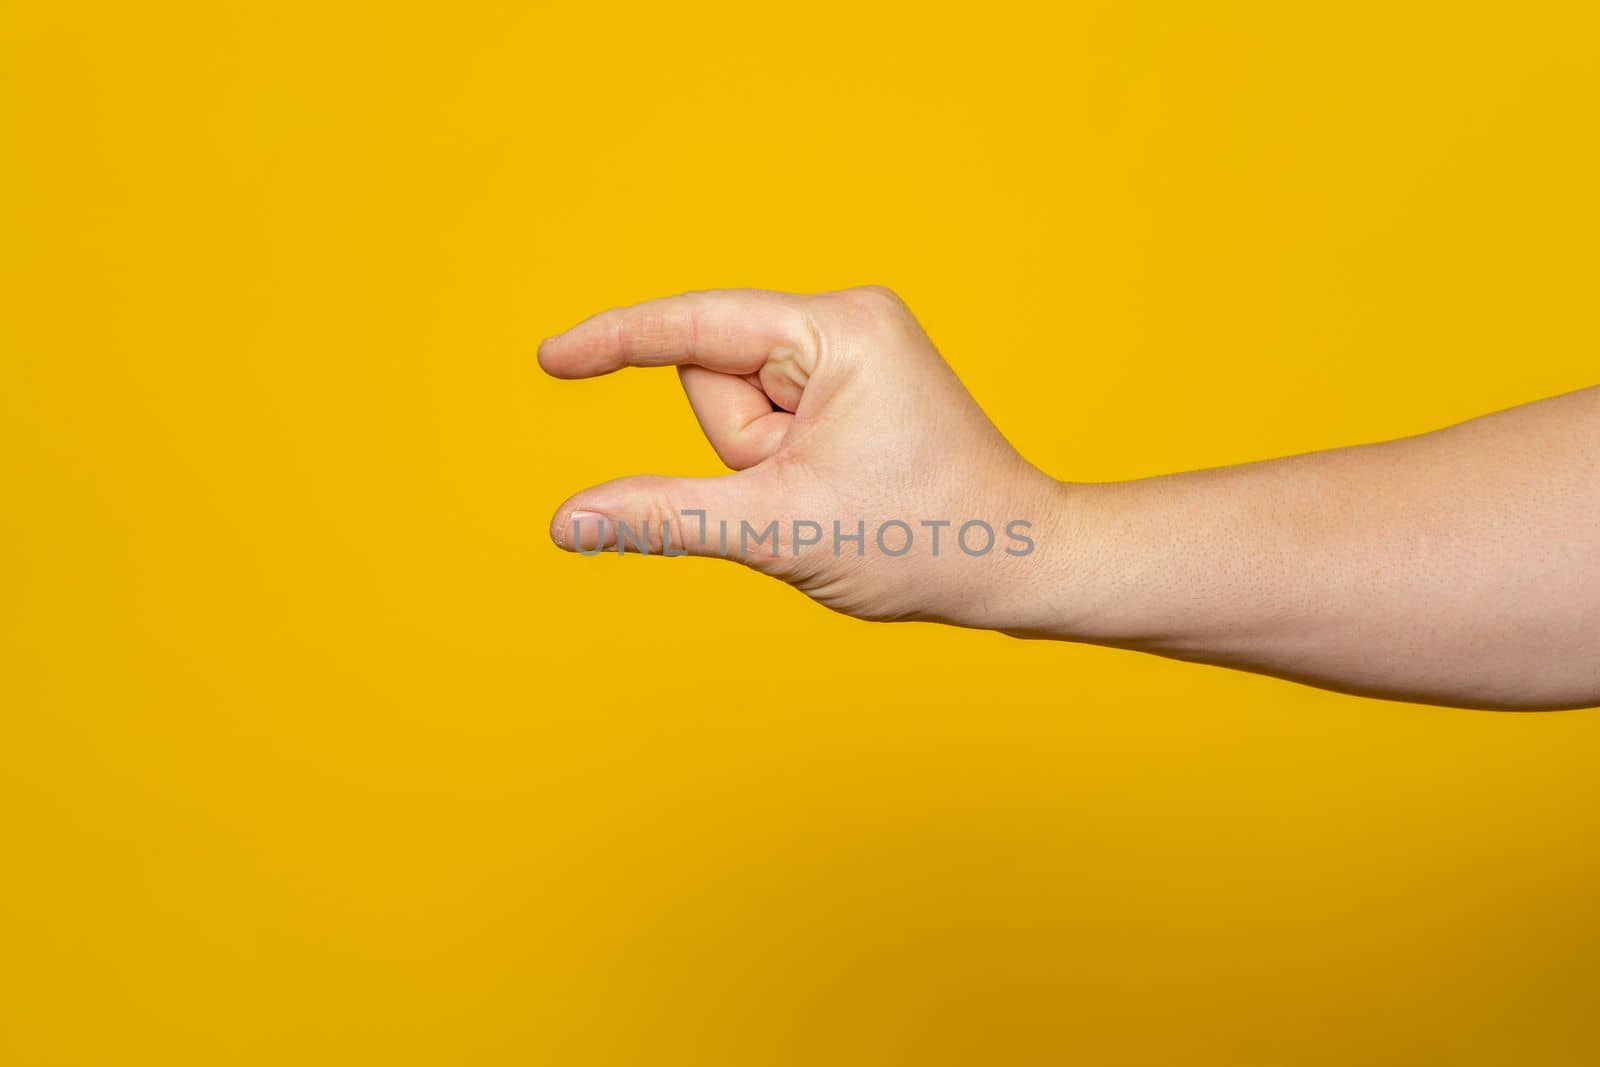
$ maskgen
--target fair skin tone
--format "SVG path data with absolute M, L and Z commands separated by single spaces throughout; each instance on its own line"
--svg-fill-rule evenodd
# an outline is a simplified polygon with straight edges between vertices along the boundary
M 648 521 L 648 547 L 718 557 L 720 520 L 734 530 L 728 556 L 782 580 L 831 609 L 864 619 L 933 621 L 1030 637 L 1095 643 L 1263 673 L 1350 693 L 1474 708 L 1551 709 L 1600 705 L 1600 387 L 1580 390 L 1413 438 L 1122 483 L 1061 483 L 1026 462 L 991 424 L 900 300 L 884 288 L 868 287 L 805 296 L 746 289 L 696 292 L 600 313 L 540 345 L 539 363 L 558 378 L 587 378 L 629 367 L 675 367 L 706 437 L 733 473 L 717 478 L 628 477 L 581 491 L 557 509 L 551 535 L 563 549 L 612 547 L 619 521 L 638 532 Z M 971 556 L 955 547 L 957 527 L 977 518 L 998 534 L 993 551 Z M 885 520 L 902 520 L 915 534 L 904 556 L 878 550 L 873 534 Z M 776 519 L 779 539 L 739 549 L 740 521 L 759 531 Z M 834 553 L 834 522 L 847 538 L 865 522 L 865 549 L 848 540 Z M 1025 520 L 1030 552 L 1006 534 L 1012 520 Z M 906 535 L 894 530 L 886 545 L 898 552 Z

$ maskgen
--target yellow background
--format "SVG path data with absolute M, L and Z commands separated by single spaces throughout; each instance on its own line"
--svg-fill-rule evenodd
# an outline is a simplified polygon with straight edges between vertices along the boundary
M 1600 348 L 1596 5 L 1568 4 L 621 5 L 6 3 L 0 7 L 0 1056 L 5 1064 L 832 1064 L 1593 1064 L 1600 1056 L 1600 715 L 1501 716 L 1372 702 L 1123 653 L 838 618 L 752 573 L 708 560 L 576 559 L 547 545 L 548 515 L 569 491 L 621 473 L 715 473 L 672 374 L 635 373 L 582 384 L 542 380 L 532 357 L 537 339 L 603 307 L 694 287 L 893 285 L 1017 447 L 1061 478 L 1120 478 L 1406 434 L 1595 381 Z

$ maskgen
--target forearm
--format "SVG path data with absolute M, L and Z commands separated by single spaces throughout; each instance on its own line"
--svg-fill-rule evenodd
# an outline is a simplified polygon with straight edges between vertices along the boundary
M 1056 620 L 1048 636 L 1130 648 L 1286 677 L 1340 690 L 1454 705 L 1514 708 L 1571 707 L 1600 703 L 1600 389 L 1587 389 L 1414 438 L 1134 482 L 1064 486 L 1070 552 L 1056 584 Z

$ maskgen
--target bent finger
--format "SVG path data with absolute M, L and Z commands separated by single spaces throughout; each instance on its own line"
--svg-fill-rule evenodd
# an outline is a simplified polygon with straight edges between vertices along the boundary
M 745 377 L 722 373 L 693 364 L 679 367 L 680 380 L 701 428 L 719 457 L 732 469 L 741 470 L 756 465 L 776 452 L 788 431 L 794 416 L 788 411 L 775 410 L 767 394 Z

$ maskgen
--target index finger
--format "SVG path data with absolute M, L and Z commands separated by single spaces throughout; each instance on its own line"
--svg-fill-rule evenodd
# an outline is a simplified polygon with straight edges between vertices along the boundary
M 764 290 L 745 289 L 692 292 L 602 312 L 540 343 L 538 361 L 547 373 L 563 379 L 595 377 L 629 366 L 643 367 L 693 364 L 733 375 L 757 372 L 775 349 L 786 347 L 797 349 L 814 344 L 814 335 L 797 296 Z

